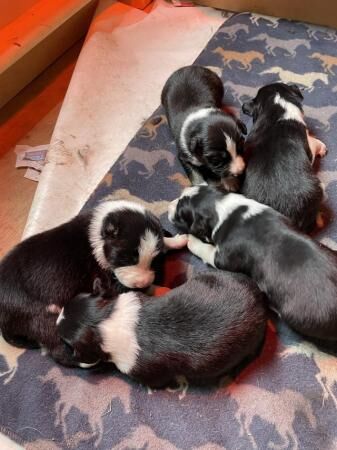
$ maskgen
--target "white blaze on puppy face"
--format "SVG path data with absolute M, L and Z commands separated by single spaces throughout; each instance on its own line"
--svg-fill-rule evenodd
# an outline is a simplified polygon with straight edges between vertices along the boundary
M 60 313 L 57 319 L 56 324 L 57 325 L 58 325 L 62 322 L 61 321 L 65 319 L 64 310 L 64 308 L 62 308 Z
M 240 194 L 231 193 L 226 195 L 223 199 L 216 202 L 215 207 L 216 212 L 218 217 L 218 221 L 212 232 L 213 237 L 217 231 L 220 227 L 228 218 L 234 211 L 240 207 L 245 206 L 249 208 L 243 213 L 242 217 L 245 221 L 256 215 L 260 214 L 264 211 L 270 207 L 264 205 L 253 200 L 247 198 Z
M 279 104 L 285 111 L 282 117 L 281 116 L 281 120 L 294 120 L 299 122 L 306 126 L 303 116 L 303 114 L 301 110 L 294 104 L 288 101 L 281 97 L 279 93 L 278 92 L 275 96 L 274 101 L 275 104 Z
M 132 288 L 143 288 L 151 285 L 154 280 L 155 275 L 151 267 L 152 261 L 159 253 L 158 246 L 159 248 L 159 237 L 150 230 L 146 230 L 144 236 L 141 238 L 138 250 L 139 255 L 137 265 L 126 266 L 115 269 L 114 273 L 120 282 L 127 287 Z
M 102 350 L 110 355 L 112 361 L 122 373 L 129 373 L 135 365 L 140 348 L 137 340 L 136 329 L 138 322 L 141 305 L 136 293 L 130 292 L 122 295 L 117 298 L 115 307 L 109 318 L 103 321 L 99 326 L 100 333 L 103 343 L 101 346 Z
M 230 155 L 232 160 L 230 164 L 229 169 L 230 173 L 234 175 L 239 175 L 244 172 L 245 167 L 245 163 L 242 157 L 237 155 L 236 143 L 234 142 L 232 138 L 225 133 L 224 133 L 226 144 L 227 150 Z
M 103 202 L 96 207 L 93 213 L 89 228 L 89 240 L 95 257 L 97 261 L 102 268 L 107 270 L 111 269 L 110 265 L 104 253 L 104 240 L 102 236 L 102 227 L 105 218 L 111 213 L 123 210 L 130 210 L 145 214 L 145 208 L 141 205 L 130 201 L 122 200 L 112 200 Z

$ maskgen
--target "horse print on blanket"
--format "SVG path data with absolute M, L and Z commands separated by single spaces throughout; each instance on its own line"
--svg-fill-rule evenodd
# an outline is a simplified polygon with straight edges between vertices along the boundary
M 113 367 L 88 371 L 58 367 L 39 351 L 15 349 L 0 340 L 0 430 L 29 450 L 58 450 L 65 449 L 92 450 L 129 449 L 168 450 L 211 449 L 244 450 L 262 449 L 325 450 L 337 448 L 337 358 L 321 352 L 303 340 L 286 326 L 273 318 L 268 327 L 266 341 L 260 355 L 233 379 L 227 376 L 219 386 L 211 389 L 191 388 L 182 381 L 181 386 L 174 390 L 152 391 L 131 381 L 115 371 Z M 326 188 L 327 204 L 330 210 L 337 212 L 337 105 L 335 100 L 337 89 L 337 33 L 331 29 L 254 14 L 242 13 L 233 16 L 217 31 L 195 63 L 209 67 L 222 77 L 225 89 L 224 103 L 250 127 L 249 118 L 240 113 L 241 102 L 255 95 L 259 86 L 276 81 L 294 82 L 304 89 L 304 111 L 311 130 L 328 145 L 329 153 L 320 163 L 319 175 Z M 105 197 L 137 200 L 160 217 L 163 225 L 170 232 L 176 231 L 168 221 L 166 212 L 169 202 L 178 197 L 189 182 L 176 156 L 176 149 L 162 108 L 158 108 L 137 133 L 124 152 L 98 186 L 83 208 L 88 210 Z M 204 270 L 205 266 L 186 251 L 167 255 L 163 275 L 165 284 L 172 287 L 179 284 L 197 270 Z M 337 236 L 336 214 L 316 238 L 336 248 Z

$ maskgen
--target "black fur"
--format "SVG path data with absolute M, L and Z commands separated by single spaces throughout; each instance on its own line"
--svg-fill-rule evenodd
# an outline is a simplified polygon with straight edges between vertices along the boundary
M 102 268 L 94 256 L 89 240 L 89 226 L 92 220 L 92 213 L 81 214 L 70 221 L 55 228 L 28 238 L 19 244 L 3 258 L 0 264 L 0 329 L 5 340 L 18 347 L 45 347 L 55 360 L 64 365 L 78 365 L 77 361 L 64 345 L 56 331 L 56 312 L 80 292 L 91 291 L 93 280 L 99 275 L 108 287 L 114 287 L 117 293 L 128 290 L 115 278 L 114 270 L 121 267 L 136 264 L 138 260 L 138 248 L 140 240 L 146 229 L 151 229 L 158 237 L 158 250 L 163 251 L 163 233 L 158 219 L 149 212 L 143 214 L 127 209 L 108 214 L 104 219 L 100 232 L 104 242 L 104 252 L 109 264 L 108 270 Z
M 177 70 L 168 79 L 162 91 L 161 100 L 166 112 L 167 118 L 178 149 L 178 156 L 193 184 L 199 184 L 204 181 L 214 183 L 218 183 L 232 176 L 229 168 L 233 158 L 228 151 L 224 131 L 237 145 L 237 154 L 241 154 L 243 143 L 242 133 L 246 134 L 247 130 L 243 123 L 221 110 L 224 91 L 222 82 L 216 74 L 207 68 L 199 66 L 188 66 Z M 193 121 L 185 133 L 188 150 L 184 149 L 180 143 L 180 137 L 183 124 L 185 120 L 191 113 L 207 107 L 215 107 L 215 111 L 205 118 Z
M 307 232 L 314 228 L 323 196 L 323 192 L 318 178 L 314 173 L 311 165 L 313 157 L 309 147 L 306 126 L 296 120 L 280 120 L 285 110 L 279 105 L 274 103 L 275 94 L 279 93 L 282 98 L 298 107 L 302 111 L 302 104 L 303 96 L 297 86 L 291 86 L 281 83 L 274 83 L 261 88 L 254 99 L 243 104 L 242 111 L 253 117 L 253 127 L 247 138 L 245 145 L 245 158 L 247 167 L 241 192 L 246 196 L 272 207 L 289 218 L 300 229 Z
M 177 205 L 173 223 L 185 232 L 191 232 L 200 239 L 218 248 L 215 252 L 215 266 L 220 269 L 243 273 L 251 277 L 268 297 L 270 306 L 279 313 L 282 319 L 298 332 L 309 337 L 325 340 L 337 340 L 337 257 L 335 252 L 293 229 L 286 218 L 271 208 L 267 208 L 262 212 L 249 218 L 242 218 L 248 207 L 243 205 L 236 208 L 232 211 L 213 236 L 213 231 L 218 221 L 218 216 L 215 209 L 215 202 L 224 199 L 226 195 L 231 195 L 243 198 L 240 194 L 225 194 L 217 189 L 205 186 L 199 188 L 199 193 L 191 197 L 181 197 Z
M 213 383 L 221 376 L 231 371 L 245 360 L 254 356 L 263 340 L 266 323 L 266 317 L 262 294 L 253 282 L 243 275 L 212 271 L 196 275 L 181 286 L 160 297 L 149 297 L 142 293 L 136 293 L 141 305 L 136 332 L 137 339 L 140 350 L 135 364 L 128 374 L 140 382 L 153 388 L 160 388 L 166 386 L 175 380 L 177 376 L 184 375 L 191 383 L 204 384 Z M 81 295 L 65 306 L 64 311 L 65 318 L 58 325 L 59 332 L 71 347 L 88 363 L 94 363 L 98 359 L 107 360 L 114 356 L 105 354 L 98 347 L 103 344 L 98 327 L 99 323 L 114 313 L 114 300 L 96 290 L 92 295 Z

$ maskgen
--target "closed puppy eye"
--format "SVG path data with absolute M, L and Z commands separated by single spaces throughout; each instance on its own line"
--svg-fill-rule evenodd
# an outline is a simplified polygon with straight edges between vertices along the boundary
M 223 157 L 219 158 L 220 157 L 210 157 L 209 160 L 209 164 L 216 168 L 220 168 L 227 164 L 227 158 Z

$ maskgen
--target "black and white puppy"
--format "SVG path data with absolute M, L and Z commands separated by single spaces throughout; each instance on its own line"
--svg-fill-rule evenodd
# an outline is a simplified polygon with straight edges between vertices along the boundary
M 183 237 L 164 240 L 162 228 L 157 218 L 138 204 L 124 201 L 105 201 L 90 213 L 82 214 L 64 224 L 26 239 L 9 252 L 0 263 L 0 329 L 5 340 L 13 345 L 27 347 L 44 346 L 55 360 L 65 365 L 74 365 L 73 357 L 67 350 L 57 334 L 55 322 L 55 313 L 76 295 L 84 291 L 90 291 L 95 277 L 100 276 L 106 279 L 107 284 L 116 284 L 116 279 L 127 288 L 143 288 L 151 285 L 155 275 L 151 266 L 156 256 L 164 249 L 165 243 L 172 247 L 186 244 Z
M 219 377 L 229 372 L 254 355 L 263 341 L 266 323 L 266 318 L 263 295 L 252 281 L 244 275 L 213 271 L 199 274 L 193 277 L 181 286 L 160 297 L 150 297 L 140 292 L 132 292 L 121 294 L 114 298 L 102 291 L 97 283 L 92 294 L 81 294 L 65 306 L 58 319 L 58 332 L 73 351 L 87 365 L 92 365 L 100 360 L 113 362 L 120 371 L 153 388 L 162 388 L 174 381 L 179 376 L 185 376 L 190 382 L 206 384 L 215 382 Z
M 302 102 L 303 97 L 301 92 L 297 86 L 280 83 L 274 83 L 261 88 L 254 99 L 243 104 L 242 111 L 253 117 L 253 127 L 247 138 L 245 145 L 245 158 L 247 167 L 241 192 L 248 197 L 272 207 L 289 218 L 300 229 L 307 232 L 312 230 L 316 222 L 323 196 L 323 191 L 318 177 L 314 174 L 312 166 L 316 155 L 325 156 L 326 148 L 322 142 L 309 135 L 303 116 Z
M 268 298 L 270 307 L 277 311 L 282 319 L 298 332 L 306 336 L 323 340 L 337 341 L 337 258 L 336 253 L 292 228 L 288 219 L 271 208 L 239 194 L 231 193 L 225 194 L 216 188 L 201 186 L 186 189 L 180 198 L 170 204 L 169 217 L 178 228 L 194 235 L 189 237 L 188 247 L 190 251 L 212 266 L 224 270 L 243 273 L 251 277 Z
M 224 91 L 221 79 L 213 71 L 201 66 L 188 66 L 179 69 L 170 76 L 162 91 L 161 100 L 166 112 L 168 122 L 178 148 L 178 156 L 192 183 L 192 184 L 213 183 L 232 184 L 232 178 L 243 173 L 245 166 L 242 156 L 243 139 L 242 135 L 247 133 L 245 125 L 240 121 L 235 119 L 221 109 Z

